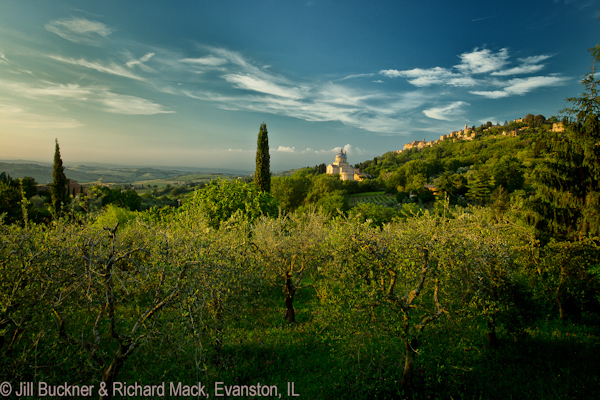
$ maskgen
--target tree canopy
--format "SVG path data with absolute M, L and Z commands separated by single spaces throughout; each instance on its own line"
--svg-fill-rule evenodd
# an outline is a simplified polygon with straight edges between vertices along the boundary
M 534 183 L 539 200 L 538 211 L 541 215 L 541 228 L 546 231 L 548 226 L 552 233 L 574 237 L 600 234 L 600 148 L 598 144 L 600 139 L 600 101 L 597 94 L 597 86 L 600 82 L 595 74 L 595 67 L 600 58 L 600 45 L 590 49 L 593 57 L 592 67 L 581 82 L 584 87 L 584 91 L 581 96 L 566 99 L 572 105 L 562 110 L 568 115 L 576 116 L 575 122 L 567 125 L 565 132 L 554 133 L 549 138 L 547 145 L 549 149 L 545 158 L 534 171 Z

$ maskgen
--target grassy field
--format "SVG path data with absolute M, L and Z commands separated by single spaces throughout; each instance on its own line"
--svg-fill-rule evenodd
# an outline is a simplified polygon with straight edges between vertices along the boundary
M 213 174 L 192 174 L 180 175 L 164 179 L 158 179 L 140 180 L 132 182 L 132 185 L 136 187 L 152 185 L 152 186 L 156 185 L 158 188 L 162 188 L 168 184 L 172 186 L 193 183 L 209 183 L 211 180 L 222 179 L 230 180 L 238 177 L 216 173 Z
M 400 386 L 404 349 L 398 340 L 380 325 L 353 325 L 342 319 L 336 325 L 329 319 L 320 317 L 321 310 L 317 297 L 310 288 L 300 291 L 296 300 L 297 323 L 289 325 L 282 321 L 283 309 L 281 290 L 273 288 L 268 301 L 255 303 L 251 315 L 239 315 L 236 322 L 225 334 L 224 346 L 220 355 L 212 353 L 211 360 L 200 372 L 189 359 L 163 370 L 152 372 L 156 365 L 143 363 L 137 365 L 135 374 L 127 376 L 132 370 L 123 369 L 122 381 L 139 379 L 141 369 L 149 369 L 143 374 L 147 377 L 174 376 L 185 382 L 201 381 L 213 397 L 216 381 L 231 385 L 275 385 L 282 398 L 288 398 L 288 382 L 294 384 L 294 392 L 304 399 L 586 399 L 597 398 L 600 388 L 600 372 L 596 355 L 600 348 L 598 328 L 549 320 L 528 327 L 525 336 L 517 340 L 501 330 L 500 346 L 495 349 L 489 348 L 486 338 L 476 329 L 477 320 L 469 330 L 450 323 L 439 324 L 425 335 L 416 362 L 414 386 L 407 389 Z

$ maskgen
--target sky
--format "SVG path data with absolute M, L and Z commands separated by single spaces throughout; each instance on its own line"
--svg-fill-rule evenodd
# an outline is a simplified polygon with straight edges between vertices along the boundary
M 258 133 L 262 122 L 267 124 L 273 172 L 331 162 L 343 146 L 352 165 L 401 148 L 411 140 L 434 140 L 461 127 L 514 120 L 528 114 L 559 115 L 569 97 L 578 96 L 583 90 L 580 81 L 592 66 L 589 49 L 600 42 L 600 1 L 579 0 L 457 1 L 253 0 L 102 0 L 1 0 L 0 13 L 0 159 L 22 159 L 52 162 L 55 138 L 59 141 L 63 161 L 67 164 L 98 162 L 137 166 L 179 166 L 253 171 Z

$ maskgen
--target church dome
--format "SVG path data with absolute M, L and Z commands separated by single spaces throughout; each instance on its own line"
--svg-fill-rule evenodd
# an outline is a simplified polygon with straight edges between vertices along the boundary
M 336 156 L 335 161 L 338 162 L 346 162 L 347 158 L 346 154 L 344 152 L 342 148 L 339 153 Z

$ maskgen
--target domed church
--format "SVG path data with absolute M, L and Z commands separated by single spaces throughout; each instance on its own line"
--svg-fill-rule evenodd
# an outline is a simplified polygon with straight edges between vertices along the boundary
M 335 162 L 327 166 L 326 174 L 332 175 L 339 174 L 341 180 L 360 180 L 359 171 L 352 166 L 348 164 L 347 159 L 347 155 L 342 148 L 335 158 Z

